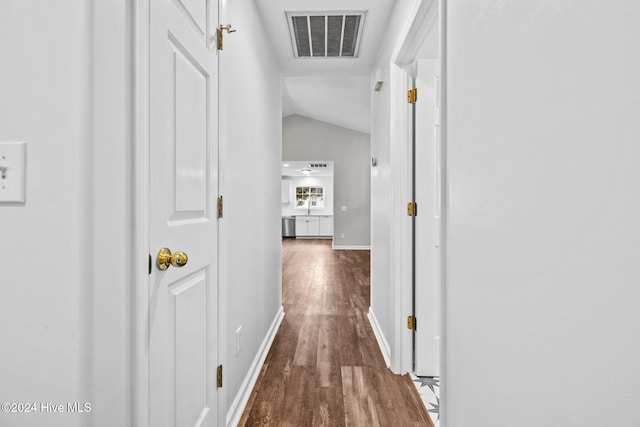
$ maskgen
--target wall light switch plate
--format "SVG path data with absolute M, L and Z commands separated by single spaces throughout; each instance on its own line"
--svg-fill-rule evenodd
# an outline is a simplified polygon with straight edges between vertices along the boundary
M 24 203 L 26 199 L 26 142 L 0 142 L 0 202 L 13 202 Z

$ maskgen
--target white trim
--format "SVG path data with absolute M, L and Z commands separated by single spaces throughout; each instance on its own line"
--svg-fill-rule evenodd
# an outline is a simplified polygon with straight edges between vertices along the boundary
M 404 46 L 416 41 L 412 34 L 416 27 L 421 8 L 433 0 L 416 0 L 391 56 L 389 73 L 390 91 L 390 167 L 392 171 L 391 186 L 391 205 L 395 207 L 404 207 L 411 197 L 410 178 L 410 168 L 407 167 L 411 160 L 409 146 L 411 142 L 409 133 L 410 119 L 406 95 L 410 85 L 411 76 L 406 66 L 413 61 L 402 54 L 408 49 Z M 390 369 L 397 374 L 411 371 L 412 360 L 411 333 L 406 327 L 403 321 L 411 310 L 411 231 L 410 220 L 403 209 L 394 208 L 391 217 L 390 275 L 392 299 L 389 303 L 392 308 L 393 328 L 390 356 Z
M 149 278 L 147 266 L 149 253 L 149 137 L 149 40 L 149 0 L 137 0 L 134 6 L 134 11 L 132 35 L 134 44 L 133 63 L 134 73 L 133 82 L 134 104 L 133 108 L 134 148 L 133 173 L 134 199 L 134 231 L 133 235 L 134 255 L 137 260 L 134 267 L 133 312 L 133 361 L 132 376 L 133 398 L 132 411 L 133 425 L 141 427 L 149 427 L 149 403 L 150 399 L 149 380 L 148 324 Z
M 410 120 L 405 96 L 411 82 L 412 65 L 422 44 L 433 26 L 437 21 L 440 1 L 436 0 L 417 0 L 404 27 L 391 57 L 390 72 L 391 98 L 391 169 L 395 171 L 408 171 L 407 166 L 411 160 L 409 147 L 410 141 L 408 131 Z M 406 215 L 396 208 L 392 218 L 391 279 L 393 281 L 392 292 L 394 299 L 392 303 L 395 319 L 394 326 L 395 336 L 392 347 L 390 368 L 396 373 L 411 372 L 412 360 L 412 343 L 411 332 L 406 328 L 403 320 L 411 311 L 411 299 L 410 254 L 411 228 Z M 407 173 L 397 173 L 392 180 L 392 206 L 403 206 L 410 198 L 410 179 Z M 443 205 L 442 215 L 443 221 L 446 213 Z M 444 130 L 444 122 L 440 130 Z
M 274 339 L 285 314 L 282 306 L 281 306 L 274 319 L 262 343 L 250 368 L 226 416 L 226 426 L 234 426 L 238 424 L 255 385 Z
M 391 235 L 392 246 L 391 251 L 391 266 L 390 273 L 392 284 L 394 329 L 394 337 L 391 356 L 391 368 L 394 373 L 399 374 L 411 371 L 412 354 L 411 347 L 411 332 L 405 326 L 402 320 L 411 313 L 411 224 L 410 217 L 401 209 L 394 209 L 392 214 Z M 398 172 L 394 174 L 392 182 L 392 206 L 405 206 L 411 197 L 411 185 L 409 164 L 411 160 L 410 145 L 410 117 L 405 95 L 411 84 L 411 77 L 406 70 L 395 64 L 390 65 L 390 82 L 392 99 L 390 110 L 392 124 L 391 129 L 391 144 L 390 153 L 391 169 Z
M 371 325 L 379 347 L 387 367 L 390 367 L 390 347 L 386 338 L 380 327 L 379 323 L 376 317 L 372 307 L 369 307 L 369 311 L 367 316 Z
M 345 245 L 347 246 L 333 244 L 331 249 L 338 250 L 369 250 L 371 249 L 370 245 L 356 246 L 358 245 Z
M 218 260 L 218 295 L 219 299 L 218 308 L 218 364 L 225 366 L 227 364 L 226 351 L 228 340 L 227 325 L 228 313 L 227 309 L 228 293 L 227 248 L 230 240 L 228 236 L 228 225 L 224 217 L 218 219 L 218 248 L 217 252 Z M 218 88 L 218 182 L 217 195 L 224 197 L 226 188 L 227 142 L 227 109 L 223 108 L 227 95 L 224 84 L 224 50 L 218 50 L 216 46 L 211 46 L 218 57 L 218 76 L 217 80 Z M 226 422 L 227 402 L 228 395 L 227 388 L 223 387 L 218 390 L 217 425 L 222 425 Z M 227 1 L 219 0 L 217 4 L 218 8 L 218 21 L 215 26 L 228 24 L 227 15 Z
M 447 129 L 447 56 L 447 0 L 440 0 L 440 53 L 441 57 L 440 80 L 440 134 L 442 173 L 441 220 L 440 228 L 441 242 L 441 278 L 440 301 L 441 306 L 440 313 L 440 371 L 441 383 L 440 390 L 440 426 L 445 427 L 448 423 L 448 376 L 446 352 L 447 338 L 447 328 L 446 297 L 448 272 L 447 267 L 448 243 L 447 238 L 448 234 L 449 186 Z
M 80 172 L 80 186 L 75 190 L 82 201 L 80 228 L 81 233 L 78 247 L 81 251 L 78 271 L 84 283 L 79 291 L 79 338 L 83 343 L 78 348 L 80 381 L 78 382 L 80 394 L 88 396 L 95 408 L 113 404 L 112 410 L 104 413 L 100 418 L 105 425 L 125 425 L 130 423 L 134 409 L 134 370 L 133 333 L 134 323 L 132 307 L 135 290 L 131 285 L 140 267 L 134 244 L 137 230 L 135 222 L 135 179 L 132 164 L 135 155 L 134 112 L 133 107 L 134 63 L 133 4 L 120 0 L 108 2 L 89 2 L 81 7 L 83 40 L 81 44 L 84 54 L 78 81 L 83 109 L 80 130 L 86 141 L 79 149 L 78 158 L 84 165 Z M 100 262 L 104 253 L 111 254 L 111 263 Z
M 402 66 L 411 65 L 417 58 L 419 50 L 433 26 L 437 22 L 439 5 L 438 0 L 418 0 L 413 9 L 391 58 L 392 63 Z

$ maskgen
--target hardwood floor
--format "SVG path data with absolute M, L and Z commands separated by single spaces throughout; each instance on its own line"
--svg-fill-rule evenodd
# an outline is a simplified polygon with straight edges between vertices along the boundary
M 369 303 L 369 251 L 333 251 L 330 240 L 284 239 L 283 244 L 283 307 L 286 315 L 274 341 L 240 422 L 241 426 L 433 426 L 415 387 L 408 375 L 400 376 L 394 374 L 386 367 L 367 318 Z

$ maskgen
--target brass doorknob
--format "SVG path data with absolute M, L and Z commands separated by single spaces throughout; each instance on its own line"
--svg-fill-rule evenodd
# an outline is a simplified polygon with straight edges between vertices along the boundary
M 164 271 L 170 267 L 168 266 L 173 266 L 178 268 L 182 267 L 187 264 L 188 260 L 187 254 L 183 252 L 177 252 L 172 254 L 168 248 L 161 248 L 158 253 L 157 258 L 156 264 L 159 269 Z

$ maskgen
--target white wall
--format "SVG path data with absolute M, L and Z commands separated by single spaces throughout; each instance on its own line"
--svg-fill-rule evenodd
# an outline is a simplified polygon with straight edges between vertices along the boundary
M 296 208 L 295 197 L 296 187 L 312 186 L 324 188 L 324 206 L 321 208 L 311 208 L 311 215 L 333 215 L 334 211 L 333 199 L 334 189 L 333 176 L 291 176 L 282 178 L 291 181 L 290 192 L 290 197 L 291 203 L 282 203 L 282 216 L 307 215 L 307 208 Z
M 334 161 L 334 247 L 369 248 L 370 241 L 370 136 L 366 134 L 297 115 L 292 115 L 282 119 L 283 128 L 282 145 L 282 160 L 301 161 L 312 159 L 321 159 Z M 348 210 L 342 211 L 342 206 L 346 206 Z M 344 232 L 345 238 L 341 237 Z
M 3 339 L 0 361 L 0 402 L 50 402 L 64 405 L 68 402 L 92 403 L 92 412 L 83 414 L 53 414 L 40 412 L 29 414 L 0 414 L 0 425 L 23 426 L 128 425 L 130 421 L 131 397 L 129 386 L 130 364 L 129 325 L 131 278 L 130 244 L 130 177 L 131 147 L 129 115 L 131 104 L 127 91 L 130 80 L 128 10 L 125 1 L 94 4 L 78 0 L 55 5 L 48 1 L 2 1 L 0 12 L 0 54 L 3 59 L 0 77 L 0 141 L 26 141 L 28 145 L 27 162 L 27 200 L 25 204 L 0 204 L 0 228 L 5 254 L 0 261 L 0 280 L 3 296 L 0 300 L 0 335 Z
M 640 98 L 640 3 L 633 1 L 500 2 L 483 0 L 448 2 L 446 99 L 449 191 L 446 316 L 446 393 L 443 399 L 446 427 L 477 425 L 479 417 L 489 416 L 491 426 L 631 426 L 640 425 L 637 397 L 640 393 L 640 272 L 638 268 L 640 249 Z
M 76 401 L 85 399 L 81 368 L 86 356 L 82 339 L 82 283 L 84 258 L 79 250 L 83 245 L 83 224 L 82 189 L 83 165 L 79 162 L 82 142 L 88 131 L 83 109 L 88 100 L 84 37 L 89 13 L 80 0 L 57 6 L 41 4 L 35 14 L 33 6 L 14 1 L 2 4 L 0 11 L 3 65 L 0 69 L 0 86 L 2 91 L 0 141 L 27 141 L 27 202 L 23 205 L 0 204 L 0 224 L 5 256 L 0 261 L 3 296 L 0 300 L 0 334 L 3 338 L 0 372 L 0 401 L 5 402 Z M 0 425 L 81 425 L 81 416 L 51 415 L 40 413 L 29 415 L 0 413 Z
M 394 298 L 390 271 L 391 247 L 391 216 L 392 208 L 390 147 L 389 143 L 390 139 L 390 87 L 388 79 L 389 73 L 388 66 L 378 75 L 384 82 L 380 92 L 373 92 L 371 101 L 372 109 L 371 156 L 377 160 L 377 166 L 371 168 L 371 282 L 370 315 L 374 316 L 379 328 L 380 338 L 387 342 L 381 345 L 389 358 L 390 347 L 394 339 L 394 311 L 393 306 Z M 375 83 L 375 77 L 372 77 L 372 87 Z
M 281 77 L 264 29 L 253 0 L 235 0 L 228 2 L 221 21 L 231 23 L 237 31 L 225 36 L 225 49 L 222 55 L 222 77 L 223 109 L 226 117 L 221 124 L 222 128 L 221 180 L 224 199 L 224 216 L 222 223 L 225 244 L 221 251 L 225 271 L 222 284 L 227 292 L 226 342 L 222 342 L 225 371 L 226 410 L 233 411 L 232 405 L 239 393 L 250 392 L 241 387 L 281 305 Z M 239 355 L 235 356 L 235 331 L 242 325 L 242 349 Z

